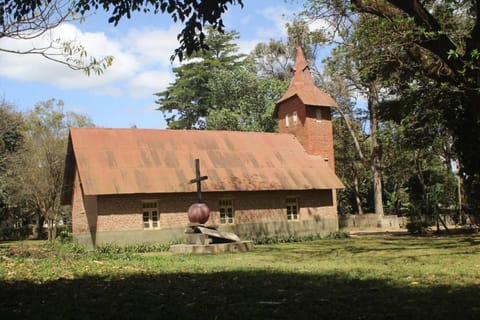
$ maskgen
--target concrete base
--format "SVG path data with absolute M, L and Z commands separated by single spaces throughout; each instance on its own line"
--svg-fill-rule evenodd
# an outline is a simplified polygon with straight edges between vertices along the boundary
M 222 243 L 208 244 L 184 244 L 172 245 L 169 251 L 173 253 L 188 254 L 203 254 L 214 253 L 237 252 L 244 252 L 249 251 L 253 249 L 253 241 L 239 241 L 237 242 Z

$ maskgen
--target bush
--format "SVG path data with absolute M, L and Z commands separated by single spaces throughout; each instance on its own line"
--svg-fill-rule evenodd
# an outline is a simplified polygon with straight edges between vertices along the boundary
M 63 230 L 57 235 L 57 239 L 61 242 L 60 243 L 64 244 L 73 242 L 73 238 L 72 234 L 65 230 Z
M 289 243 L 296 242 L 302 242 L 319 240 L 326 239 L 342 239 L 349 238 L 350 234 L 347 232 L 340 231 L 338 232 L 332 232 L 326 236 L 322 236 L 322 234 L 314 234 L 301 236 L 297 235 L 281 235 L 265 236 L 255 237 L 251 239 L 256 245 L 269 244 Z
M 415 221 L 411 221 L 407 223 L 406 227 L 409 233 L 414 234 L 424 234 L 428 233 L 429 227 L 428 223 L 425 221 L 421 220 L 417 220 Z

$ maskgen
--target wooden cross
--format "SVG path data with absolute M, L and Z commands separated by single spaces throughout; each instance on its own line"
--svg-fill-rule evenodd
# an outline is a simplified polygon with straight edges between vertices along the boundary
M 197 185 L 197 193 L 198 203 L 201 203 L 202 201 L 201 188 L 201 181 L 208 179 L 208 176 L 201 176 L 200 173 L 200 163 L 199 159 L 195 159 L 195 166 L 196 176 L 194 179 L 190 180 L 190 183 L 196 183 Z

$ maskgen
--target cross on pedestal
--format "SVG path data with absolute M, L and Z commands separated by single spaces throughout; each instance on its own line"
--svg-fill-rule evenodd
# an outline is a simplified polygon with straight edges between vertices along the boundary
M 196 178 L 190 180 L 190 183 L 196 183 L 197 185 L 197 193 L 198 203 L 201 203 L 202 201 L 201 190 L 201 181 L 208 179 L 208 176 L 201 176 L 200 173 L 200 164 L 199 159 L 195 159 L 195 164 Z

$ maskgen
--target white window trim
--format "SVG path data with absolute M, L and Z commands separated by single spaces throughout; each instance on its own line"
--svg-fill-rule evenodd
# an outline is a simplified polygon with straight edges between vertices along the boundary
M 296 126 L 298 122 L 298 116 L 297 111 L 294 111 L 293 114 L 293 125 Z
M 144 200 L 146 201 L 142 201 L 142 223 L 144 230 L 148 230 L 159 229 L 160 227 L 160 217 L 158 209 L 158 201 L 154 200 Z M 144 224 L 146 223 L 145 218 L 146 212 L 148 215 L 148 222 L 149 226 L 148 227 Z M 154 219 L 155 214 L 156 215 L 156 219 Z M 156 222 L 156 227 L 155 225 Z
M 219 200 L 219 212 L 220 224 L 234 224 L 235 222 L 235 212 L 233 200 L 232 198 L 222 198 L 220 199 Z M 231 221 L 229 221 L 228 213 L 227 209 L 231 209 L 231 213 L 232 217 L 231 216 Z M 224 222 L 222 222 L 222 209 L 225 209 L 225 217 L 223 218 Z
M 288 127 L 290 126 L 289 114 L 286 114 L 285 119 L 285 126 Z
M 286 206 L 287 220 L 290 221 L 299 221 L 300 212 L 298 197 L 292 196 L 290 196 L 286 198 Z M 296 213 L 289 213 L 289 211 L 292 211 L 292 208 L 295 208 Z
M 321 122 L 323 119 L 322 109 L 320 108 L 316 108 L 316 122 Z

